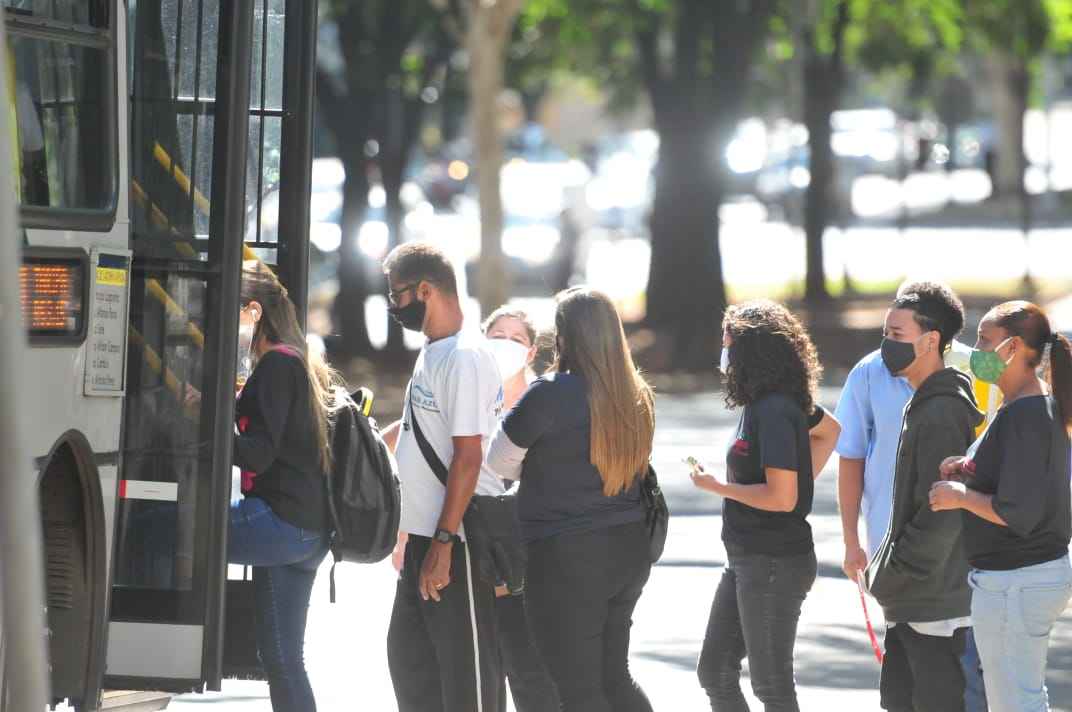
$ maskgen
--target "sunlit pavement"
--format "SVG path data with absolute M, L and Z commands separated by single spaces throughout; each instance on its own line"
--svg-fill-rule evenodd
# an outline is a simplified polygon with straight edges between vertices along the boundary
M 689 454 L 716 467 L 736 421 L 717 394 L 660 397 L 655 462 L 674 514 L 665 555 L 655 569 L 635 614 L 631 658 L 633 672 L 658 711 L 674 712 L 710 709 L 697 682 L 694 670 L 714 592 L 726 556 L 719 539 L 721 522 L 719 499 L 693 489 L 680 460 Z M 802 710 L 878 710 L 878 667 L 868 642 L 856 589 L 841 574 L 842 547 L 835 497 L 834 468 L 828 467 L 818 482 L 811 521 L 817 545 L 820 575 L 804 606 L 797 645 L 796 668 Z M 322 570 L 313 593 L 306 643 L 307 664 L 321 712 L 360 710 L 391 712 L 396 709 L 386 662 L 386 636 L 395 578 L 389 563 L 371 566 L 348 565 L 337 568 L 338 604 L 329 604 L 327 570 Z M 271 708 L 264 683 L 227 681 L 222 693 L 185 696 L 173 701 L 171 708 L 190 712 L 203 705 L 224 712 L 265 712 Z M 1054 709 L 1072 712 L 1072 615 L 1067 614 L 1055 631 L 1050 654 L 1049 695 Z M 831 407 L 838 393 L 826 389 L 822 400 Z M 750 698 L 753 711 L 763 709 L 754 698 Z M 872 602 L 872 617 L 882 618 Z

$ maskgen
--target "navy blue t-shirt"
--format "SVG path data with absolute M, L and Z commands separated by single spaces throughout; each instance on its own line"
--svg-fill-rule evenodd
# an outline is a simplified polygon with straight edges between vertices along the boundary
M 586 532 L 643 520 L 645 513 L 640 496 L 639 477 L 628 490 L 612 497 L 604 496 L 602 478 L 590 458 L 591 421 L 585 381 L 580 375 L 560 373 L 545 376 L 535 381 L 506 417 L 502 427 L 512 443 L 528 450 L 523 462 L 518 499 L 518 506 L 524 540 L 528 542 L 567 533 Z
M 798 496 L 796 507 L 790 512 L 766 511 L 729 499 L 724 502 L 722 539 L 727 547 L 743 553 L 777 555 L 792 555 L 806 553 L 814 549 L 811 528 L 806 519 L 812 508 L 813 482 L 809 435 L 809 420 L 800 405 L 785 395 L 772 392 L 744 408 L 735 439 L 727 454 L 727 465 L 732 481 L 745 485 L 766 483 L 766 467 L 796 471 Z

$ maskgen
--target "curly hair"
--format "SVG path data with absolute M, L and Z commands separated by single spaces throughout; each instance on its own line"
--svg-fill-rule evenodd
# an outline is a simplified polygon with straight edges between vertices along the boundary
M 725 400 L 728 407 L 748 406 L 769 393 L 782 393 L 797 402 L 806 413 L 812 412 L 822 370 L 813 342 L 801 322 L 783 305 L 767 300 L 757 300 L 727 308 L 722 326 L 732 339 L 729 367 L 725 375 L 726 393 Z

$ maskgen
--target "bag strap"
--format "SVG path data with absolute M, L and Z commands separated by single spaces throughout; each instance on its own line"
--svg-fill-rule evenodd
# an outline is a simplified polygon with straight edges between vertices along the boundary
M 449 471 L 426 438 L 418 422 L 412 396 L 412 380 L 407 388 L 410 408 L 410 416 L 411 426 L 419 448 L 428 466 L 443 485 L 447 485 Z

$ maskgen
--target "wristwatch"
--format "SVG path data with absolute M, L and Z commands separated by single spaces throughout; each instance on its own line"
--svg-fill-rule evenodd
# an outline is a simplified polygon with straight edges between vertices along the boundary
M 442 528 L 438 528 L 435 532 L 433 538 L 436 541 L 445 544 L 453 543 L 454 538 L 454 534 Z

